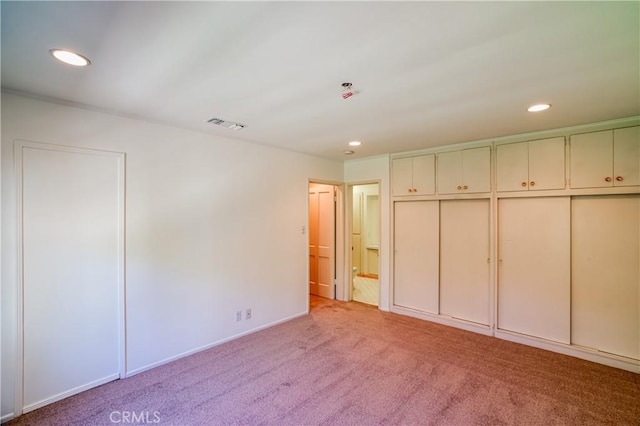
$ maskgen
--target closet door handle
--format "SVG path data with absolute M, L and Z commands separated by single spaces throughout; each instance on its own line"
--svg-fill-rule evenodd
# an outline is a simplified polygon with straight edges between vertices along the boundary
M 526 187 L 527 186 L 527 182 L 524 182 L 524 180 L 521 184 L 522 187 Z
M 462 188 L 459 184 L 457 187 L 458 190 L 461 190 Z
M 608 176 L 604 179 L 606 182 L 610 182 L 612 181 L 611 177 L 609 177 Z
M 530 184 L 530 186 L 535 186 L 535 182 L 533 181 L 531 181 Z
M 616 179 L 616 181 L 623 181 L 623 177 L 621 176 L 617 176 Z
M 467 190 L 468 188 L 467 184 L 466 186 L 465 184 L 463 187 L 464 190 Z

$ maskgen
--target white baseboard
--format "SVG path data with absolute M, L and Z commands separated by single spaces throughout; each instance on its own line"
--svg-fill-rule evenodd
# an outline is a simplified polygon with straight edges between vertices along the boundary
M 495 330 L 495 337 L 505 340 L 530 346 L 558 353 L 601 364 L 635 373 L 640 373 L 640 361 L 611 354 L 584 347 L 577 346 L 554 342 L 529 336 L 503 330 Z
M 412 309 L 393 305 L 391 312 L 470 331 L 485 335 L 558 353 L 624 370 L 635 373 L 640 373 L 640 360 L 636 360 L 584 347 L 560 343 L 512 332 L 497 329 L 458 319 L 440 315 L 427 313 Z
M 220 345 L 239 338 L 274 326 L 294 319 L 300 317 L 308 315 L 307 311 L 289 317 L 260 326 L 206 345 L 181 353 L 130 371 L 127 371 L 125 377 L 130 377 L 135 375 L 174 361 L 203 351 Z
M 12 413 L 10 413 L 6 414 L 1 417 L 0 418 L 0 423 L 4 423 L 15 418 L 13 411 Z
M 391 310 L 391 312 L 403 315 L 405 315 L 457 328 L 489 336 L 493 335 L 492 329 L 488 325 L 484 325 L 468 321 L 447 316 L 427 313 L 412 309 L 394 305 Z
M 112 381 L 116 380 L 120 378 L 120 374 L 115 374 L 108 376 L 72 389 L 47 398 L 42 400 L 25 406 L 22 411 L 23 414 L 34 410 L 44 406 L 63 399 L 90 389 Z

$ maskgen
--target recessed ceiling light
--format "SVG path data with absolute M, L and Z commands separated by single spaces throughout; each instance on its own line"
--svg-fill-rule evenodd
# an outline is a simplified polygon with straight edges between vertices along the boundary
M 351 155 L 355 152 L 351 150 L 345 150 L 344 153 L 346 155 Z
M 550 108 L 552 106 L 549 104 L 538 104 L 530 106 L 527 110 L 529 112 L 538 112 L 546 110 Z
M 359 141 L 352 141 L 348 143 L 350 144 L 348 145 L 353 146 L 360 146 L 362 143 Z
M 61 62 L 71 65 L 81 67 L 87 66 L 91 64 L 91 61 L 87 58 L 81 55 L 71 51 L 62 49 L 52 49 L 49 51 L 51 55 Z

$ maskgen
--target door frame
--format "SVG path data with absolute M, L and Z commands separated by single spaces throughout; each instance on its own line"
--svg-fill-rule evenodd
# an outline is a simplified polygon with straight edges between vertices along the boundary
M 379 258 L 378 289 L 378 309 L 380 309 L 381 301 L 381 292 L 382 262 L 380 261 L 382 250 L 382 208 L 381 191 L 382 185 L 381 180 L 367 180 L 365 181 L 349 182 L 346 186 L 345 214 L 347 219 L 345 225 L 346 225 L 344 234 L 345 236 L 345 282 L 349 283 L 344 290 L 344 301 L 349 301 L 353 300 L 353 294 L 352 276 L 353 266 L 351 244 L 351 238 L 353 226 L 353 187 L 358 186 L 376 184 L 378 187 L 378 199 L 380 215 L 379 222 L 379 250 L 378 248 Z
M 119 378 L 124 378 L 126 374 L 126 322 L 125 299 L 125 179 L 126 153 L 35 142 L 20 140 L 14 140 L 14 159 L 16 202 L 16 238 L 15 242 L 16 256 L 16 322 L 15 326 L 16 334 L 15 390 L 13 419 L 25 413 L 24 408 L 24 307 L 23 242 L 23 152 L 25 148 L 113 157 L 117 159 L 118 167 L 118 250 L 118 370 Z M 87 389 L 74 389 L 72 394 L 65 394 L 56 401 L 78 393 Z M 47 404 L 55 402 L 50 400 Z
M 305 190 L 306 210 L 306 221 L 305 226 L 306 232 L 306 278 L 305 285 L 307 289 L 306 294 L 306 298 L 307 314 L 309 311 L 309 299 L 310 295 L 308 290 L 310 274 L 309 263 L 309 232 L 308 227 L 310 214 L 309 209 L 309 186 L 312 184 L 321 184 L 334 186 L 336 193 L 335 226 L 335 240 L 334 244 L 335 256 L 335 300 L 347 301 L 344 297 L 345 281 L 344 275 L 345 265 L 345 222 L 344 218 L 345 204 L 345 186 L 344 182 L 340 182 L 328 180 L 309 178 L 307 181 Z

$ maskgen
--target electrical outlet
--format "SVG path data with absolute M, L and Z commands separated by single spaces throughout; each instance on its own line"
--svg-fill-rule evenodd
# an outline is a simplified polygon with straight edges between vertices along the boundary
M 246 312 L 246 319 L 250 319 L 252 314 L 251 309 L 247 309 Z
M 241 321 L 242 317 L 242 312 L 240 311 L 236 311 L 236 315 L 235 316 L 236 322 Z

